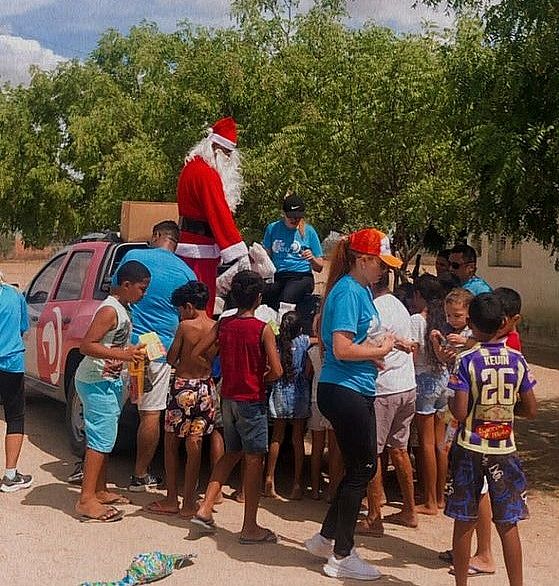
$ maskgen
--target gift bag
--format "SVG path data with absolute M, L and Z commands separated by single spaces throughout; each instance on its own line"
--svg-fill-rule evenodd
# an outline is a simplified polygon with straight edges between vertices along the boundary
M 261 275 L 266 280 L 272 280 L 275 272 L 276 272 L 276 268 L 273 263 L 267 252 L 262 245 L 256 242 L 249 247 L 249 254 L 251 265 L 251 269 Z

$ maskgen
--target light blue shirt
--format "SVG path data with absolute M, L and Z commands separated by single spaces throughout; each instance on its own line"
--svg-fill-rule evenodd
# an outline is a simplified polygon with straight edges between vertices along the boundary
M 25 371 L 24 360 L 24 354 L 25 348 L 22 336 L 29 328 L 29 324 L 26 304 L 24 296 L 14 287 L 3 282 L 0 286 L 0 370 L 7 372 L 20 373 Z
M 482 293 L 490 293 L 494 290 L 490 286 L 485 280 L 478 276 L 474 275 L 463 284 L 461 287 L 471 292 L 474 296 L 478 295 Z
M 365 395 L 375 396 L 375 383 L 378 372 L 377 368 L 372 361 L 346 361 L 336 359 L 333 352 L 333 333 L 340 331 L 354 333 L 354 343 L 359 344 L 366 339 L 369 330 L 376 331 L 380 328 L 380 320 L 378 312 L 374 305 L 371 290 L 361 285 L 352 276 L 344 275 L 334 286 L 328 295 L 322 312 L 321 335 L 325 350 L 324 361 L 319 382 L 332 383 L 349 388 Z
M 190 281 L 196 280 L 196 276 L 184 261 L 172 252 L 163 248 L 155 247 L 154 248 L 130 250 L 123 257 L 119 266 L 133 260 L 141 263 L 151 272 L 151 280 L 145 295 L 139 302 L 131 305 L 132 335 L 132 342 L 137 344 L 139 335 L 152 331 L 158 334 L 164 346 L 168 350 L 174 338 L 179 321 L 179 312 L 171 303 L 171 297 L 174 290 Z M 116 284 L 114 276 L 112 284 Z
M 272 260 L 278 272 L 292 272 L 307 273 L 312 271 L 311 262 L 302 258 L 302 252 L 306 249 L 310 249 L 314 256 L 318 258 L 323 256 L 322 248 L 317 234 L 314 228 L 310 224 L 305 224 L 304 237 L 302 237 L 298 228 L 288 228 L 283 220 L 279 220 L 268 225 L 264 233 L 263 244 L 264 248 L 271 251 Z

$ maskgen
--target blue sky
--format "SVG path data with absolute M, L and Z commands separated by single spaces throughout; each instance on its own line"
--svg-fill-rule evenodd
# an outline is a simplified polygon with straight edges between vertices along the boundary
M 95 46 L 99 35 L 108 28 L 115 28 L 125 34 L 131 27 L 145 19 L 156 22 L 163 31 L 171 32 L 178 21 L 187 19 L 197 24 L 213 26 L 227 26 L 231 24 L 228 14 L 230 4 L 228 0 L 0 0 L 0 81 L 9 81 L 13 83 L 26 83 L 28 79 L 28 68 L 32 63 L 46 69 L 51 68 L 62 59 L 75 57 L 84 59 Z M 426 19 L 444 27 L 451 23 L 451 19 L 443 10 L 435 11 L 423 7 L 412 9 L 413 0 L 348 0 L 348 7 L 352 21 L 356 26 L 370 19 L 399 31 L 412 31 L 420 29 L 422 21 Z M 303 0 L 301 6 L 311 1 Z

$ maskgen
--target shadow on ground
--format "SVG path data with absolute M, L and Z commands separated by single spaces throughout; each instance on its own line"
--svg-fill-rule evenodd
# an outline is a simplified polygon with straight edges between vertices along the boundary
M 321 575 L 324 560 L 311 556 L 304 548 L 303 543 L 285 536 L 280 535 L 280 541 L 276 544 L 268 544 L 249 547 L 238 544 L 238 534 L 221 528 L 210 537 L 215 541 L 217 549 L 224 552 L 231 558 L 237 561 L 261 564 L 268 567 L 299 567 L 303 569 L 314 570 Z M 434 551 L 398 538 L 388 536 L 381 540 L 375 540 L 374 544 L 357 542 L 358 546 L 362 545 L 373 546 L 371 550 L 367 552 L 365 559 L 373 563 L 380 562 L 381 557 L 374 553 L 387 551 L 390 557 L 382 557 L 382 566 L 403 567 L 409 564 L 441 569 L 446 567 L 439 562 L 432 559 L 437 557 Z M 402 580 L 389 574 L 385 574 L 376 584 L 397 584 L 403 586 L 420 586 L 413 582 Z M 208 535 L 199 533 L 194 528 L 184 539 L 193 542 Z M 343 584 L 356 584 L 356 580 L 343 580 Z M 400 555 L 404 548 L 408 552 L 404 558 Z M 377 542 L 384 542 L 382 547 L 377 547 Z M 422 562 L 429 560 L 426 565 Z
M 539 401 L 536 419 L 530 421 L 519 418 L 515 423 L 515 433 L 520 456 L 527 476 L 529 488 L 552 493 L 559 497 L 559 401 L 555 400 Z

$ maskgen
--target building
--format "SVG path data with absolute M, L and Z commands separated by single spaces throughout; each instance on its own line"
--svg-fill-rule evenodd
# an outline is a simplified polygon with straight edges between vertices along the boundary
M 519 292 L 522 297 L 522 314 L 523 318 L 520 329 L 523 342 L 533 345 L 556 347 L 559 340 L 559 257 L 532 241 L 525 241 L 514 244 L 508 237 L 489 237 L 484 236 L 481 240 L 481 253 L 478 259 L 478 274 L 488 281 L 492 287 L 507 286 Z

